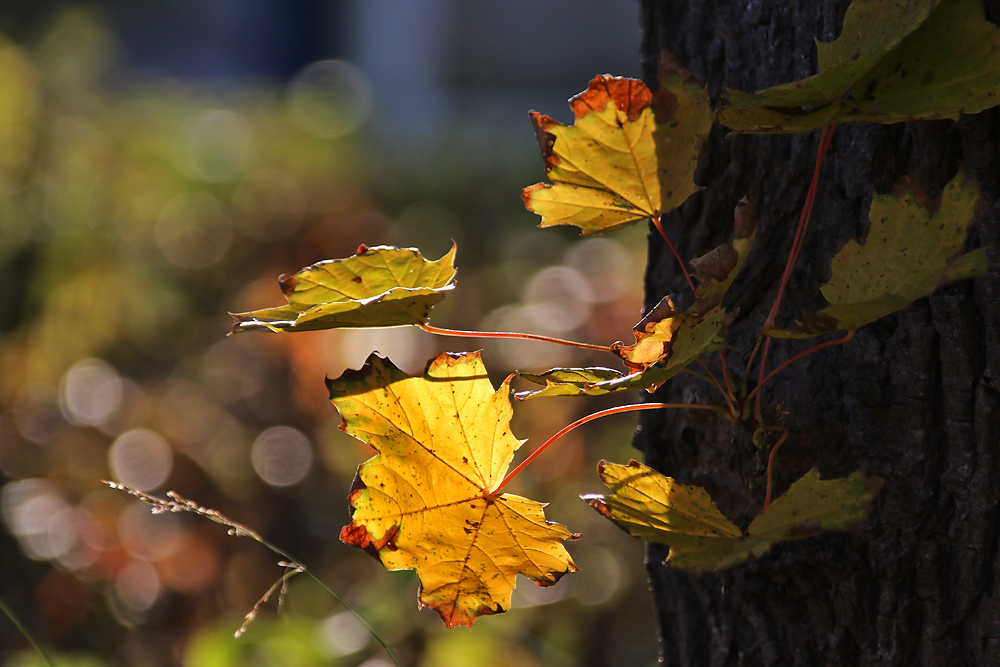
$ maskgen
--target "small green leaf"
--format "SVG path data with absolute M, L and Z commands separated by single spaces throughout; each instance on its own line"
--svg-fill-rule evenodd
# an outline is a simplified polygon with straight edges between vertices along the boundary
M 828 531 L 851 530 L 863 522 L 865 518 L 865 512 L 871 500 L 881 487 L 882 481 L 878 478 L 864 479 L 859 471 L 845 478 L 822 481 L 817 470 L 813 468 L 797 481 L 750 524 L 748 531 L 750 536 L 770 543 L 805 538 Z
M 369 248 L 361 245 L 356 255 L 344 259 L 326 260 L 305 268 L 292 276 L 279 278 L 279 284 L 288 303 L 284 306 L 234 314 L 233 333 L 251 330 L 267 330 L 275 332 L 305 331 L 345 327 L 362 328 L 424 324 L 431 309 L 454 285 L 456 246 L 437 261 L 426 261 L 416 249 L 381 246 Z
M 968 230 L 978 213 L 980 199 L 978 184 L 961 169 L 936 201 L 929 200 L 915 179 L 908 177 L 901 178 L 890 195 L 874 196 L 869 215 L 870 226 L 863 244 L 850 240 L 831 261 L 831 279 L 820 289 L 830 305 L 818 313 L 805 315 L 804 322 L 789 330 L 769 329 L 763 333 L 776 338 L 805 338 L 842 330 L 855 331 L 862 326 L 891 313 L 934 291 L 943 284 L 983 273 L 987 267 L 986 249 L 979 249 L 953 260 L 964 244 Z
M 802 80 L 780 85 L 756 93 L 755 102 L 767 107 L 802 107 L 827 104 L 845 93 L 889 51 L 898 47 L 901 41 L 925 22 L 936 4 L 936 0 L 855 0 L 846 11 L 840 36 L 832 43 L 816 42 L 819 73 Z M 731 98 L 731 105 L 720 118 L 720 122 L 730 118 L 734 109 L 744 107 L 747 102 Z M 730 91 L 738 96 L 747 94 L 740 91 Z
M 880 480 L 873 478 L 867 482 L 858 471 L 846 478 L 822 481 L 815 469 L 803 476 L 751 523 L 746 536 L 722 514 L 703 488 L 680 483 L 632 460 L 627 466 L 602 461 L 598 468 L 602 479 L 612 492 L 609 496 L 593 495 L 581 496 L 593 508 L 631 535 L 652 542 L 666 544 L 671 548 L 666 563 L 678 569 L 695 572 L 714 572 L 766 553 L 774 543 L 809 537 L 828 531 L 851 530 L 864 520 L 866 509 L 880 486 Z
M 1000 29 L 986 20 L 979 0 L 951 0 L 912 2 L 905 0 L 856 0 L 848 9 L 841 38 L 828 45 L 818 44 L 819 72 L 812 77 L 754 93 L 732 91 L 718 114 L 719 122 L 735 131 L 773 133 L 810 131 L 832 124 L 856 121 L 894 123 L 915 119 L 958 118 L 961 113 L 974 113 L 992 107 L 1000 101 Z

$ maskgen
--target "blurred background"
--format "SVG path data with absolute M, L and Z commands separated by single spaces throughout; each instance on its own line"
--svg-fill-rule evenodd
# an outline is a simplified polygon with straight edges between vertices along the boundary
M 646 587 L 642 545 L 600 518 L 576 496 L 604 490 L 594 468 L 600 458 L 627 462 L 635 419 L 627 414 L 599 421 L 573 432 L 519 476 L 509 489 L 549 503 L 548 516 L 585 536 L 567 547 L 582 570 L 548 589 L 520 580 L 510 613 L 479 619 L 474 630 L 447 630 L 433 611 L 416 609 L 416 580 L 411 572 L 387 572 L 365 553 L 339 543 L 339 529 L 349 521 L 346 496 L 356 468 L 372 451 L 341 432 L 323 383 L 377 350 L 414 375 L 439 351 L 481 348 L 495 385 L 512 370 L 537 371 L 564 364 L 615 364 L 612 358 L 545 344 L 436 338 L 413 328 L 227 336 L 231 312 L 282 304 L 276 278 L 322 259 L 350 256 L 360 243 L 416 246 L 434 260 L 458 243 L 458 287 L 431 315 L 436 326 L 527 331 L 602 343 L 628 339 L 640 313 L 646 231 L 639 226 L 604 238 L 580 240 L 572 229 L 543 231 L 521 204 L 520 189 L 544 178 L 527 112 L 531 107 L 570 123 L 566 101 L 598 73 L 638 75 L 638 6 L 630 0 L 364 0 L 184 0 L 72 4 L 37 0 L 0 5 L 0 595 L 62 666 L 388 666 L 388 658 L 357 621 L 303 575 L 293 579 L 280 614 L 268 603 L 243 638 L 232 639 L 244 616 L 282 573 L 273 553 L 193 514 L 152 515 L 147 506 L 100 483 L 110 478 L 158 495 L 172 489 L 249 526 L 297 557 L 363 613 L 408 666 L 652 666 L 657 652 L 652 605 Z M 620 400 L 541 399 L 515 405 L 514 433 L 529 440 L 522 457 L 562 426 L 585 413 L 639 397 Z M 0 666 L 42 664 L 7 618 L 0 616 Z

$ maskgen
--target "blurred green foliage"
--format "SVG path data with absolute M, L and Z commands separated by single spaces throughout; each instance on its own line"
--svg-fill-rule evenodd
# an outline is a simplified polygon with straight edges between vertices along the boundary
M 575 496 L 601 488 L 593 467 L 599 457 L 628 460 L 632 419 L 609 420 L 567 437 L 517 479 L 512 490 L 551 501 L 550 516 L 586 537 L 569 548 L 583 571 L 546 590 L 521 582 L 510 613 L 481 620 L 472 632 L 444 630 L 433 612 L 414 609 L 415 578 L 390 572 L 335 538 L 348 517 L 345 497 L 355 468 L 371 451 L 342 433 L 321 382 L 379 349 L 412 374 L 442 349 L 466 349 L 469 341 L 439 340 L 412 328 L 226 337 L 232 312 L 278 303 L 276 277 L 322 259 L 349 256 L 360 243 L 414 245 L 436 258 L 458 241 L 459 287 L 432 316 L 438 326 L 518 329 L 604 342 L 628 338 L 641 304 L 642 231 L 579 243 L 571 233 L 538 231 L 519 201 L 520 186 L 537 180 L 540 167 L 527 120 L 517 140 L 473 117 L 456 121 L 446 135 L 398 146 L 382 142 L 377 117 L 367 117 L 363 74 L 342 62 L 322 65 L 347 76 L 331 90 L 312 71 L 288 85 L 262 81 L 208 85 L 138 76 L 117 65 L 114 37 L 87 13 L 65 12 L 35 44 L 0 43 L 0 434 L 0 472 L 3 478 L 0 592 L 63 666 L 388 665 L 376 642 L 302 576 L 292 580 L 284 611 L 274 617 L 272 601 L 240 640 L 231 638 L 246 613 L 282 572 L 269 552 L 195 516 L 151 515 L 146 507 L 100 484 L 114 477 L 160 494 L 171 488 L 250 526 L 297 557 L 366 614 L 407 665 L 652 665 L 657 651 L 640 545 L 608 525 Z M 578 351 L 505 340 L 483 346 L 495 382 L 515 368 L 537 371 L 558 364 L 609 362 Z M 515 406 L 515 434 L 537 443 L 585 411 L 610 403 L 547 399 Z M 16 632 L 0 618 L 0 666 L 37 665 Z

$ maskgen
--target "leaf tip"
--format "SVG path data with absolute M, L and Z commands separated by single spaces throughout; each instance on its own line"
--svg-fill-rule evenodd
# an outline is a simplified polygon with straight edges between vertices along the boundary
M 297 282 L 295 274 L 289 275 L 281 274 L 278 279 L 278 283 L 282 293 L 285 297 L 289 297 L 294 292 Z
M 558 162 L 553 153 L 553 148 L 556 138 L 555 134 L 549 131 L 560 124 L 549 116 L 533 111 L 529 111 L 529 116 L 544 164 L 546 174 L 558 164 Z

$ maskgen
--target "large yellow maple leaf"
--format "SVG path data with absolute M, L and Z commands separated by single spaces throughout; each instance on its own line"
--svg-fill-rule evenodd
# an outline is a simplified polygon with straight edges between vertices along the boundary
M 379 454 L 361 465 L 349 498 L 353 511 L 351 524 L 342 529 L 341 540 L 376 555 L 388 570 L 414 569 L 420 581 L 419 604 L 436 609 L 448 627 L 471 626 L 477 617 L 508 610 L 516 575 L 522 574 L 544 586 L 555 584 L 565 573 L 578 570 L 560 540 L 579 538 L 562 525 L 546 521 L 541 503 L 513 495 L 495 493 L 516 451 L 524 443 L 511 434 L 510 376 L 496 392 L 477 353 L 444 353 L 430 362 L 422 378 L 409 377 L 388 360 L 373 354 L 360 370 L 349 370 L 335 380 L 327 380 L 331 399 L 343 418 L 342 430 L 374 447 Z

